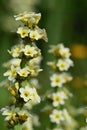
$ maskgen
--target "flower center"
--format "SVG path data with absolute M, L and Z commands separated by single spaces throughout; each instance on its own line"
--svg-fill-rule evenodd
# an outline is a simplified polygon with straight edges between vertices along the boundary
M 30 93 L 26 92 L 24 93 L 25 97 L 28 97 L 30 95 L 28 94 Z

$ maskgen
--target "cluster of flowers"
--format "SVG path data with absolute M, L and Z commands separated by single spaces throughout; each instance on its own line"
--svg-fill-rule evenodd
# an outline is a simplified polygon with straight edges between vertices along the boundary
M 32 13 L 26 14 L 26 12 L 23 13 L 25 14 L 20 14 L 16 16 L 15 17 L 16 20 L 20 20 L 22 23 L 23 21 L 24 27 L 19 27 L 17 31 L 17 33 L 23 38 L 28 37 L 32 40 L 30 41 L 42 39 L 46 41 L 47 42 L 48 41 L 45 29 L 42 29 L 37 26 L 38 23 L 41 17 L 41 15 L 39 12 L 38 14 Z
M 50 77 L 51 85 L 52 89 L 47 95 L 48 100 L 51 102 L 51 113 L 49 113 L 49 117 L 52 124 L 54 124 L 52 129 L 53 130 L 64 130 L 62 129 L 66 130 L 67 128 L 67 130 L 74 129 L 74 123 L 75 123 L 73 119 L 70 115 L 66 106 L 66 103 L 65 103 L 72 94 L 69 91 L 66 87 L 64 87 L 66 83 L 72 80 L 72 77 L 69 72 L 66 71 L 70 70 L 68 69 L 74 65 L 72 60 L 70 58 L 71 53 L 70 52 L 69 48 L 63 47 L 65 46 L 61 43 L 57 45 L 52 45 L 50 48 L 49 53 L 50 53 L 55 57 L 54 61 L 49 61 L 47 64 L 51 67 L 53 71 Z
M 12 47 L 13 48 L 9 51 L 8 51 L 12 57 L 12 59 L 8 62 L 4 64 L 4 68 L 5 66 L 8 70 L 4 73 L 4 76 L 7 76 L 8 78 L 5 84 L 7 88 L 11 95 L 12 95 L 13 99 L 12 103 L 4 108 L 1 109 L 2 115 L 6 116 L 5 119 L 6 120 L 8 124 L 8 128 L 10 129 L 14 128 L 14 126 L 18 124 L 22 124 L 23 129 L 30 130 L 34 129 L 33 128 L 33 124 L 39 125 L 38 124 L 40 123 L 35 123 L 35 115 L 33 119 L 33 115 L 29 114 L 29 110 L 31 109 L 33 105 L 40 103 L 40 97 L 37 92 L 37 88 L 39 87 L 38 82 L 39 81 L 35 78 L 42 69 L 40 69 L 41 53 L 40 49 L 36 46 L 35 41 L 41 39 L 45 39 L 43 40 L 47 41 L 47 37 L 45 29 L 40 29 L 37 25 L 41 17 L 41 15 L 39 12 L 38 14 L 32 13 L 28 13 L 24 12 L 24 13 L 15 16 L 15 18 L 16 20 L 21 21 L 22 25 L 18 28 L 17 32 L 20 36 L 22 38 L 22 42 Z M 38 120 L 37 116 L 36 117 Z

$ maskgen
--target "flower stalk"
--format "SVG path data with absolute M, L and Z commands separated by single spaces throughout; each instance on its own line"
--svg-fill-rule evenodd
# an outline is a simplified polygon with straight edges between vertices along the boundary
M 38 118 L 36 115 L 32 115 L 31 112 L 32 107 L 37 104 L 40 103 L 41 99 L 37 92 L 38 88 L 38 81 L 36 77 L 37 77 L 40 71 L 42 71 L 41 67 L 40 69 L 41 55 L 41 50 L 37 47 L 35 42 L 42 39 L 46 41 L 47 42 L 48 41 L 45 29 L 43 29 L 39 28 L 38 24 L 40 19 L 41 19 L 41 14 L 39 13 L 30 12 L 30 13 L 25 12 L 18 15 L 15 15 L 15 20 L 21 22 L 21 24 L 17 31 L 17 33 L 21 38 L 21 42 L 11 48 L 12 49 L 8 51 L 12 58 L 11 60 L 4 64 L 4 67 L 8 69 L 7 70 L 4 74 L 7 78 L 6 82 L 3 83 L 11 95 L 12 96 L 12 100 L 11 104 L 10 104 L 4 108 L 1 109 L 1 112 L 4 117 L 5 115 L 5 120 L 7 121 L 7 125 L 8 129 L 21 130 L 32 130 L 33 128 L 33 124 L 37 126 L 38 123 L 35 124 L 34 117 L 38 122 Z
M 47 130 L 72 130 L 76 128 L 77 126 L 76 122 L 75 121 L 70 114 L 70 112 L 68 108 L 69 104 L 69 99 L 72 95 L 69 91 L 66 86 L 68 82 L 70 82 L 72 79 L 73 78 L 69 72 L 68 73 L 70 66 L 71 68 L 74 64 L 72 60 L 70 58 L 71 54 L 69 48 L 65 47 L 64 46 L 61 42 L 60 44 L 56 45 L 52 45 L 49 50 L 49 54 L 50 53 L 54 56 L 54 60 L 52 61 L 47 62 L 47 64 L 51 67 L 51 71 L 52 70 L 50 74 L 51 74 L 50 78 L 51 86 L 50 90 L 46 93 L 46 96 L 47 106 L 42 110 L 48 114 L 49 120 L 51 125 L 49 126 L 48 126 Z

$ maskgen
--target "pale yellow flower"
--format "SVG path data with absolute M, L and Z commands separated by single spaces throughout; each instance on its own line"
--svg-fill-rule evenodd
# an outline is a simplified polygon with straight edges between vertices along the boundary
M 30 110 L 30 108 L 31 110 L 33 106 L 39 103 L 40 103 L 41 100 L 40 97 L 37 92 L 35 88 L 31 88 L 32 90 L 30 97 L 30 100 L 25 103 L 24 106 L 26 108 Z
M 31 30 L 30 33 L 30 38 L 34 40 L 39 40 L 40 39 L 40 35 L 37 30 Z
M 14 66 L 15 67 L 20 67 L 21 59 L 17 58 L 13 58 L 15 59 L 10 60 L 10 64 Z
M 56 74 L 54 73 L 50 78 L 51 82 L 51 86 L 54 87 L 62 87 L 65 81 L 62 74 Z
M 17 31 L 18 35 L 19 33 L 21 37 L 22 38 L 28 37 L 30 31 L 28 27 L 19 27 Z
M 21 68 L 16 72 L 20 75 L 19 76 L 23 77 L 27 77 L 28 76 L 30 72 L 28 70 L 26 66 L 25 68 L 21 69 Z
M 72 65 L 73 67 L 73 61 L 67 58 L 68 59 L 59 59 L 57 63 L 57 67 L 58 67 L 60 71 L 67 71 Z
M 59 49 L 59 53 L 62 57 L 63 58 L 69 58 L 71 54 L 70 51 L 70 49 L 63 46 Z
M 54 109 L 50 115 L 50 118 L 51 122 L 58 124 L 60 124 L 60 122 L 64 120 L 64 118 L 62 114 L 62 111 L 60 110 Z
M 67 71 L 69 67 L 69 66 L 64 59 L 59 59 L 57 63 L 57 67 L 58 67 L 60 71 L 62 71 L 66 70 Z
M 1 109 L 2 115 L 6 116 L 5 120 L 8 121 L 10 120 L 13 115 L 16 115 L 16 112 L 20 111 L 19 110 L 18 106 L 16 109 L 15 106 L 10 106 L 12 107 L 6 106 L 6 107 Z
M 27 102 L 31 99 L 31 95 L 33 94 L 31 94 L 33 90 L 31 90 L 33 89 L 28 86 L 25 86 L 25 88 L 20 88 L 19 90 L 21 99 L 22 97 L 24 101 Z
M 24 49 L 22 50 L 26 56 L 34 57 L 38 52 L 37 53 L 36 47 L 30 46 L 31 45 L 26 45 Z
M 38 39 L 35 40 L 43 39 L 45 42 L 48 42 L 47 34 L 45 29 L 42 29 L 37 26 L 36 25 L 35 30 L 38 32 L 39 36 L 38 34 Z
M 17 58 L 13 58 L 15 59 L 12 59 L 9 61 L 3 64 L 4 67 L 8 69 L 12 68 L 11 67 L 11 66 L 16 67 L 20 67 L 21 59 Z
M 4 73 L 4 76 L 8 76 L 8 80 L 13 81 L 11 82 L 15 82 L 15 81 L 17 74 L 17 68 L 15 68 L 12 66 L 11 65 L 11 69 Z
M 36 104 L 40 102 L 40 98 L 38 94 L 37 93 L 35 88 L 30 88 L 29 86 L 25 86 L 25 88 L 20 88 L 19 90 L 20 94 L 20 98 L 21 96 L 25 102 L 29 102 L 27 101 L 32 100 L 33 103 Z
M 20 13 L 20 14 L 14 16 L 15 18 L 15 20 L 26 20 L 28 17 L 28 15 L 25 11 L 24 13 Z
M 62 91 L 61 92 L 57 92 L 52 94 L 53 104 L 53 106 L 57 107 L 57 106 L 61 104 L 62 106 L 65 102 L 65 101 L 67 98 L 66 94 Z
M 6 116 L 5 120 L 8 120 L 13 116 L 14 112 L 14 111 L 9 109 L 9 107 L 5 107 L 7 108 L 3 108 L 1 109 L 2 115 Z
M 21 50 L 25 47 L 24 46 L 23 44 L 20 44 L 13 46 L 10 52 L 9 50 L 9 53 L 15 58 L 21 56 L 22 54 Z
M 22 13 L 18 15 L 16 15 L 14 16 L 16 20 L 20 20 L 21 21 L 26 25 L 30 27 L 34 26 L 32 25 L 37 25 L 41 17 L 41 14 L 39 13 L 37 14 L 33 12 L 28 13 L 24 12 L 25 13 Z

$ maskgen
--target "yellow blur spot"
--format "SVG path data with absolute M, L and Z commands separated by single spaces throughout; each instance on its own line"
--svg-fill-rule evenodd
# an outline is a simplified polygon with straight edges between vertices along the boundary
M 71 45 L 70 49 L 71 47 L 71 52 L 73 57 L 81 59 L 86 58 L 87 58 L 87 46 L 82 44 L 74 44 L 76 45 Z

